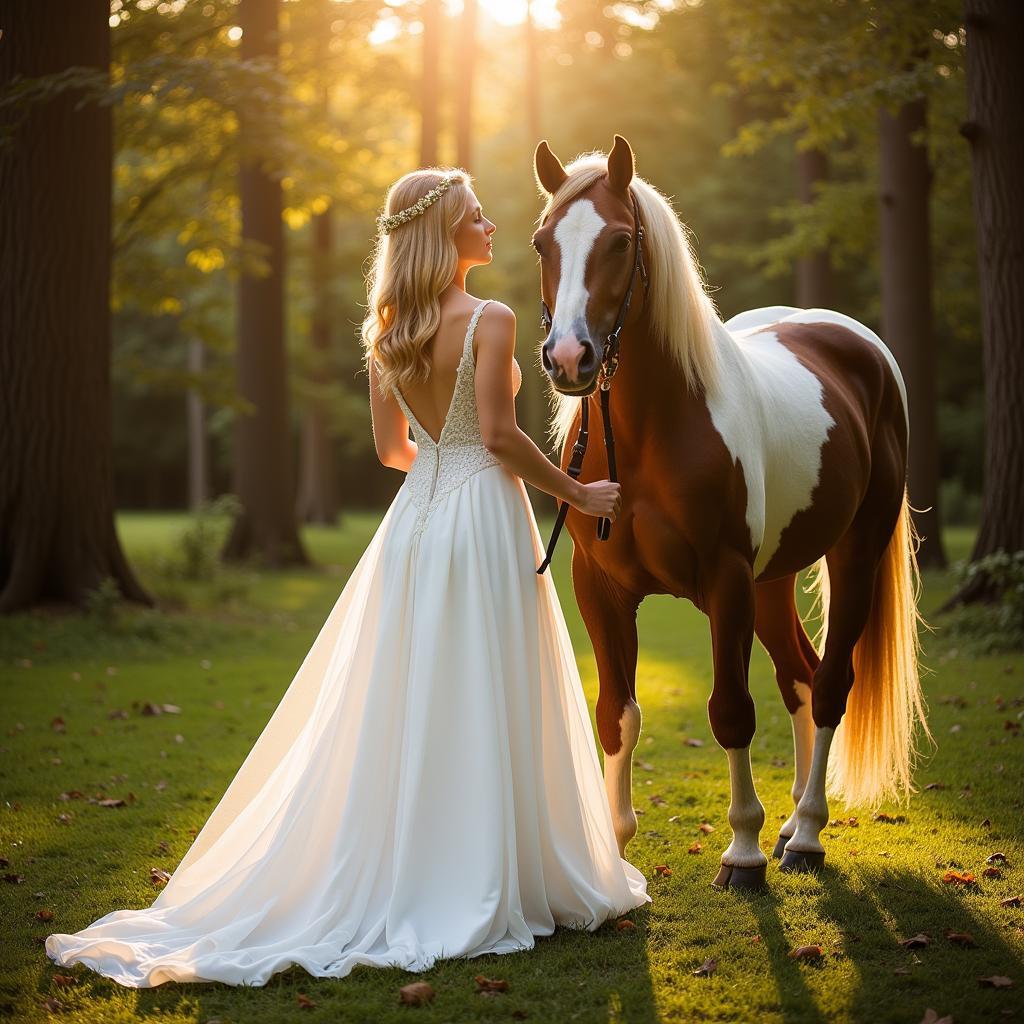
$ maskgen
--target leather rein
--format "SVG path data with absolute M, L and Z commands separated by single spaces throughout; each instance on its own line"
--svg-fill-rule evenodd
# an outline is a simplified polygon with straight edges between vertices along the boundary
M 608 336 L 598 373 L 598 381 L 610 482 L 617 482 L 614 440 L 609 407 L 609 390 L 619 362 L 619 336 L 628 313 L 637 276 L 641 277 L 646 295 L 649 285 L 648 272 L 644 261 L 642 245 L 644 232 L 635 195 L 630 188 L 636 234 L 634 263 L 628 287 L 618 313 L 614 328 Z M 574 480 L 579 478 L 589 438 L 589 395 L 581 397 L 581 423 L 567 472 Z M 544 560 L 536 572 L 541 575 L 550 563 L 569 508 L 568 501 L 561 501 Z M 597 525 L 597 538 L 608 541 L 612 521 L 600 516 Z M 553 319 L 546 303 L 541 299 L 541 324 L 550 334 Z

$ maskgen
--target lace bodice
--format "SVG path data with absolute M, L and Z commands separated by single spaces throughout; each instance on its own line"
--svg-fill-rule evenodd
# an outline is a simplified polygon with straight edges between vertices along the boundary
M 473 354 L 473 340 L 477 323 L 486 304 L 493 300 L 487 299 L 479 303 L 472 315 L 467 329 L 453 393 L 441 433 L 436 443 L 415 417 L 398 388 L 392 390 L 411 427 L 418 451 L 404 484 L 417 508 L 417 531 L 422 531 L 431 510 L 448 494 L 478 472 L 495 465 L 500 465 L 500 460 L 484 446 L 481 438 L 474 383 L 475 362 Z M 514 361 L 515 393 L 521 385 L 522 375 L 518 363 Z

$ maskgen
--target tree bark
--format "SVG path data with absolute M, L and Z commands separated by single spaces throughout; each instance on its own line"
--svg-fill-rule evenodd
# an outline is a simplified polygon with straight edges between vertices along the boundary
M 309 340 L 309 378 L 313 387 L 303 419 L 297 513 L 300 522 L 335 526 L 339 510 L 338 482 L 327 406 L 322 396 L 322 389 L 330 385 L 330 369 L 332 309 L 333 210 L 329 207 L 313 216 L 311 227 L 311 282 L 313 309 Z M 325 68 L 330 66 L 329 54 L 330 24 L 336 13 L 336 5 L 330 0 L 321 0 L 322 30 L 320 34 L 320 60 Z M 320 106 L 325 124 L 331 120 L 330 81 L 325 81 L 321 88 Z
M 473 144 L 473 97 L 477 41 L 477 0 L 465 0 L 460 23 L 456 86 L 456 164 L 472 174 Z
M 831 260 L 827 248 L 801 256 L 797 261 L 797 305 L 801 308 L 832 308 L 833 298 L 833 284 Z M 797 158 L 798 197 L 803 204 L 811 204 L 816 196 L 816 184 L 828 178 L 828 159 L 823 151 L 816 149 L 798 151 Z
M 961 130 L 971 145 L 974 213 L 977 231 L 986 409 L 986 430 L 982 517 L 971 560 L 976 560 L 1000 550 L 1011 552 L 1024 549 L 1024 193 L 1021 182 L 1024 148 L 1020 119 L 1024 104 L 1024 5 L 993 0 L 967 0 L 964 10 L 967 33 L 967 80 L 968 120 Z
M 189 388 L 186 399 L 187 416 L 189 508 L 195 513 L 209 497 L 209 468 L 205 405 L 198 389 Z M 188 342 L 187 356 L 189 372 L 197 376 L 202 373 L 204 362 L 204 346 L 199 338 L 191 338 Z
M 908 485 L 917 529 L 922 538 L 917 560 L 922 567 L 945 567 L 938 500 L 938 461 L 930 241 L 929 198 L 931 177 L 926 144 L 913 138 L 926 127 L 926 101 L 922 98 L 904 104 L 895 115 L 882 108 L 879 113 L 880 154 L 881 284 L 883 338 L 892 349 L 904 374 L 909 402 L 910 434 Z
M 0 612 L 9 613 L 46 602 L 84 604 L 89 591 L 111 576 L 125 598 L 148 605 L 154 604 L 127 563 L 116 533 L 112 462 L 109 289 L 111 269 L 112 116 L 110 107 L 89 101 L 76 111 L 81 95 L 66 91 L 27 110 L 9 145 L 0 150 L 0 560 Z M 0 46 L 0 89 L 17 76 L 40 77 L 78 66 L 109 71 L 109 0 L 36 0 L 4 5 Z
M 303 565 L 310 562 L 298 534 L 295 518 L 295 485 L 292 477 L 284 307 L 284 277 L 285 257 L 281 186 L 251 154 L 253 147 L 247 144 L 248 127 L 244 109 L 239 116 L 240 152 L 239 186 L 243 240 L 261 244 L 270 273 L 260 277 L 243 271 L 238 288 L 236 371 L 240 395 L 255 407 L 251 413 L 240 413 L 236 418 L 233 487 L 243 506 L 224 545 L 223 558 L 234 561 L 255 559 L 268 566 Z M 278 58 L 278 0 L 243 0 L 239 7 L 242 59 Z
M 302 458 L 297 513 L 301 522 L 332 526 L 336 524 L 339 510 L 338 483 L 328 413 L 319 391 L 330 381 L 331 321 L 332 209 L 328 209 L 313 218 L 312 284 L 314 308 L 309 341 L 311 352 L 310 373 L 313 390 L 303 421 Z
M 439 106 L 440 102 L 440 56 L 442 25 L 441 0 L 423 0 L 422 7 L 423 15 L 422 71 L 420 104 L 421 122 L 420 166 L 424 168 L 438 165 Z

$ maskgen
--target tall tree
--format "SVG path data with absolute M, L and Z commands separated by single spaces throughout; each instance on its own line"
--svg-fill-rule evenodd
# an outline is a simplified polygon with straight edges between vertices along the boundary
M 1024 199 L 1020 176 L 1024 161 L 1024 142 L 1019 125 L 1024 105 L 1024 5 L 993 0 L 966 0 L 968 118 L 961 130 L 970 143 L 981 299 L 985 392 L 986 434 L 982 520 L 972 556 L 975 560 L 1000 550 L 1013 551 L 1024 549 L 1024 305 Z M 977 595 L 964 593 L 964 600 Z
M 929 209 L 931 176 L 926 140 L 926 99 L 920 96 L 902 105 L 895 114 L 883 107 L 879 110 L 882 334 L 896 355 L 906 380 L 909 399 L 910 429 L 908 487 L 916 525 L 922 541 L 917 556 L 921 566 L 940 567 L 947 564 L 941 538 L 938 502 L 938 458 L 935 383 L 935 349 L 932 309 L 931 243 Z
M 796 287 L 797 291 L 797 305 L 802 308 L 831 308 L 833 300 L 832 264 L 828 248 L 824 246 L 813 251 L 803 253 L 797 259 Z M 797 151 L 798 199 L 805 204 L 812 204 L 816 198 L 818 186 L 828 179 L 828 160 L 826 154 L 819 147 Z
M 422 0 L 423 31 L 422 52 L 422 73 L 420 95 L 421 129 L 420 152 L 420 167 L 435 166 L 438 162 L 439 147 L 440 93 L 440 62 L 442 27 L 442 9 L 441 0 Z
M 459 23 L 459 39 L 455 99 L 456 159 L 457 165 L 472 173 L 473 145 L 473 105 L 477 42 L 477 0 L 464 0 L 463 9 Z
M 110 323 L 112 118 L 109 105 L 88 101 L 74 88 L 61 88 L 20 112 L 4 107 L 3 121 L 13 132 L 0 152 L 0 399 L 0 612 L 16 612 L 48 599 L 79 604 L 105 577 L 113 577 L 126 599 L 153 604 L 127 564 L 115 531 L 111 447 Z M 4 5 L 0 46 L 0 89 L 7 89 L 21 77 L 34 78 L 81 68 L 107 76 L 110 58 L 109 0 L 85 0 L 69 5 L 56 0 Z
M 243 241 L 255 243 L 264 251 L 267 273 L 261 277 L 243 269 L 238 286 L 236 369 L 239 392 L 252 408 L 236 417 L 233 487 L 243 505 L 224 546 L 225 559 L 240 560 L 255 557 L 267 565 L 307 564 L 309 560 L 299 537 L 295 518 L 290 435 L 284 312 L 285 249 L 280 179 L 259 160 L 259 140 L 243 106 L 239 111 L 239 188 Z M 242 30 L 241 59 L 277 62 L 279 46 L 278 0 L 243 0 L 239 7 L 239 23 Z
M 309 397 L 303 416 L 297 514 L 300 522 L 335 525 L 338 514 L 338 483 L 331 436 L 328 401 L 331 371 L 330 363 L 332 311 L 333 211 L 328 201 L 321 210 L 312 215 L 311 234 L 311 266 L 312 314 L 308 339 L 310 381 L 314 391 Z M 317 71 L 329 68 L 330 27 L 337 7 L 331 0 L 320 0 L 323 27 L 318 37 Z M 326 74 L 320 83 L 320 106 L 325 124 L 329 124 L 331 117 L 331 81 Z

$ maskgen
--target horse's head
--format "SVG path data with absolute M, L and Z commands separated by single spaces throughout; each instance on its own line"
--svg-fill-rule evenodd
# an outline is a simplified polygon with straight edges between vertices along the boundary
M 614 331 L 637 267 L 635 208 L 629 187 L 634 175 L 634 155 L 627 140 L 617 134 L 607 162 L 607 173 L 551 211 L 531 239 L 541 259 L 542 299 L 548 333 L 542 348 L 543 365 L 558 392 L 581 397 L 594 392 L 609 336 Z M 562 164 L 543 140 L 535 151 L 535 173 L 539 185 L 552 197 L 569 178 Z

